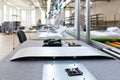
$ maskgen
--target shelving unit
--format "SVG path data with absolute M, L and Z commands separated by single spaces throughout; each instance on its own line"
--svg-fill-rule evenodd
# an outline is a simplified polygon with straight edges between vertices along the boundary
M 117 21 L 105 21 L 106 28 L 107 27 L 119 27 L 120 29 L 120 21 L 116 20 Z
M 93 14 L 95 15 L 91 15 L 91 29 L 94 30 L 105 30 L 106 29 L 104 19 L 103 14 Z
M 7 34 L 15 32 L 18 28 L 19 30 L 20 25 L 21 27 L 21 22 L 17 21 L 9 22 L 11 21 L 5 21 L 7 22 L 3 22 L 1 27 L 2 31 L 2 33 L 9 33 Z
M 67 18 L 66 17 L 65 22 L 68 22 L 68 24 L 65 24 L 69 27 L 74 27 L 75 19 L 74 20 L 75 16 L 71 16 Z M 83 28 L 81 29 L 85 29 L 85 22 L 84 24 L 85 20 L 85 16 L 81 14 L 80 15 L 81 21 L 80 22 L 80 26 Z
M 71 17 L 67 17 L 65 20 L 65 25 L 69 26 L 70 27 L 74 25 L 74 16 L 69 16 Z

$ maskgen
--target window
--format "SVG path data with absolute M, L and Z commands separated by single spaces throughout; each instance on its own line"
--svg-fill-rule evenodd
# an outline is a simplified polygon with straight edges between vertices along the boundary
M 71 11 L 67 10 L 65 12 L 65 17 L 70 17 L 70 12 Z
M 17 10 L 17 21 L 20 21 L 20 10 Z
M 71 11 L 67 10 L 65 12 L 65 19 L 66 17 L 65 23 L 68 24 L 70 23 L 68 18 L 70 17 L 70 12 Z
M 42 10 L 41 13 L 41 23 L 44 24 L 45 24 L 45 11 Z
M 22 25 L 26 25 L 26 12 L 27 11 L 23 10 L 21 12 L 21 23 Z
M 36 23 L 36 12 L 37 11 L 33 10 L 31 12 L 31 21 L 32 25 L 35 25 Z
M 12 19 L 13 9 L 11 8 L 9 8 L 10 14 L 9 13 L 10 21 L 14 21 Z
M 16 15 L 16 9 L 14 9 L 14 15 Z
M 13 13 L 15 13 L 11 16 L 13 16 L 13 21 L 16 21 L 17 15 L 16 14 L 16 10 L 15 8 Z
M 4 16 L 3 20 L 6 21 L 7 21 L 7 8 L 5 4 L 3 7 L 4 15 Z

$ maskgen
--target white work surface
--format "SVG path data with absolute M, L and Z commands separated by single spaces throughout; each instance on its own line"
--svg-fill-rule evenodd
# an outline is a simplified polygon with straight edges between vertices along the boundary
M 39 38 L 46 38 L 53 37 L 57 37 L 62 38 L 63 36 L 59 33 L 46 32 L 40 32 L 38 35 Z
M 56 32 L 49 31 L 51 30 L 45 31 L 38 31 L 37 33 L 31 34 L 29 38 L 32 39 L 48 39 L 52 38 L 59 39 L 75 39 L 75 38 L 65 33 L 66 27 L 61 28 L 54 31 Z
M 36 32 L 38 33 L 31 34 L 29 38 L 32 39 L 42 39 L 55 38 L 63 38 L 63 35 L 59 33 L 46 32 Z
M 38 35 L 38 37 L 44 38 L 47 37 L 48 33 L 49 32 L 40 32 Z
M 21 49 L 10 59 L 12 60 L 20 58 L 31 57 L 54 57 L 52 58 L 57 57 L 81 57 L 84 56 L 82 57 L 87 56 L 105 56 L 105 53 L 104 55 L 100 52 L 102 51 L 99 51 L 93 48 L 89 47 L 82 46 L 80 47 L 29 47 Z
M 68 62 L 69 63 L 64 63 L 60 64 L 56 62 L 57 63 L 52 62 L 54 63 L 49 62 L 48 64 L 44 64 L 43 67 L 43 71 L 42 80 L 97 80 L 87 69 L 85 66 L 79 63 L 78 65 L 78 63 L 76 64 L 77 63 L 72 64 Z M 70 68 L 75 68 L 78 67 L 81 72 L 82 70 L 83 74 L 83 75 L 72 76 L 68 76 L 67 72 L 64 70 Z

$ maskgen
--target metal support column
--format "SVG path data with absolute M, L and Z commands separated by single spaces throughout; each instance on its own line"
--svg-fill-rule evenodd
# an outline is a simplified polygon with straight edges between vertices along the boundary
M 80 40 L 80 1 L 82 0 L 75 0 L 75 28 L 77 28 L 77 39 Z
M 86 0 L 86 19 L 85 17 L 86 21 L 86 43 L 89 44 L 90 44 L 90 24 L 91 26 L 90 17 L 90 0 Z

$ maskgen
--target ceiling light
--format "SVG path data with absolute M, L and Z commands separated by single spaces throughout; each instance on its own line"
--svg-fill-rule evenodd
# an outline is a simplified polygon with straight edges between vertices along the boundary
M 34 5 L 31 5 L 31 8 L 35 8 Z
M 6 3 L 11 6 L 16 6 L 10 2 L 7 1 Z
M 36 2 L 36 6 L 39 7 L 39 2 Z
M 21 9 L 19 7 L 15 7 L 19 10 Z
M 91 5 L 93 2 L 90 2 Z

